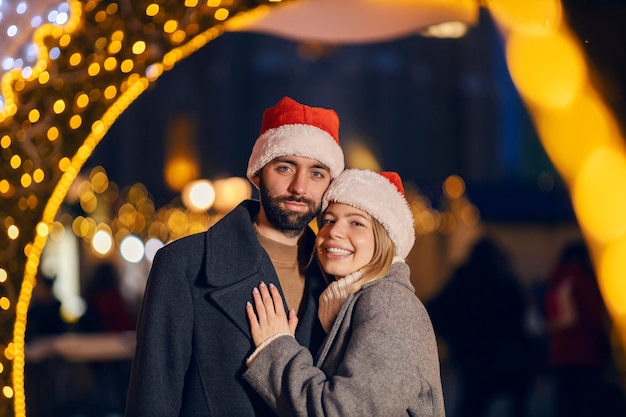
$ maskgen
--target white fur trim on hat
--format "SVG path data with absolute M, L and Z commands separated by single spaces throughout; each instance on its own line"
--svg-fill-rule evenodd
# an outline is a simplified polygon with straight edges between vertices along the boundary
M 374 171 L 358 169 L 347 169 L 341 173 L 339 177 L 332 181 L 322 200 L 322 212 L 326 209 L 331 202 L 346 204 L 357 208 L 366 212 L 381 223 L 396 247 L 396 255 L 404 259 L 407 257 L 415 241 L 414 219 L 410 208 L 405 198 L 391 182 Z
M 249 160 L 247 171 L 247 177 L 251 179 L 268 163 L 277 157 L 291 155 L 301 156 L 317 160 L 328 167 L 332 178 L 336 178 L 344 168 L 344 157 L 342 149 L 330 134 L 324 130 L 313 125 L 299 124 L 289 124 L 266 130 L 256 141 Z

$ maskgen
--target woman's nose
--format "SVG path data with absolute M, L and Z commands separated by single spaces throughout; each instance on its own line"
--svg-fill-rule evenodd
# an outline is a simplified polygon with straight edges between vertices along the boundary
M 336 223 L 334 223 L 331 227 L 329 232 L 329 236 L 332 238 L 339 238 L 343 237 L 343 234 L 342 227 Z

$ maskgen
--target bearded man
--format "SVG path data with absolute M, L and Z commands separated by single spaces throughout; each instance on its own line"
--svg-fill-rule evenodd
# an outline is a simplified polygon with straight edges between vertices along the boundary
M 208 230 L 170 243 L 157 252 L 150 271 L 137 327 L 137 346 L 133 362 L 125 417 L 219 416 L 240 417 L 275 416 L 261 398 L 244 383 L 242 375 L 246 368 L 245 361 L 255 348 L 251 339 L 244 305 L 251 297 L 251 289 L 261 281 L 276 283 L 289 309 L 295 309 L 299 319 L 296 339 L 313 352 L 317 351 L 325 336 L 317 315 L 319 297 L 326 284 L 318 265 L 311 261 L 315 237 L 308 225 L 319 213 L 323 195 L 331 181 L 344 169 L 344 156 L 338 141 L 339 119 L 334 110 L 306 106 L 286 97 L 264 112 L 261 132 L 254 145 L 247 169 L 247 176 L 259 190 L 260 200 L 245 200 Z

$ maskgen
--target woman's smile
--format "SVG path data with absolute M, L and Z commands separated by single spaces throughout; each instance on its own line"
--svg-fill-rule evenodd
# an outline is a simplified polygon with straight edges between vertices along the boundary
M 345 204 L 331 203 L 323 215 L 316 242 L 320 261 L 326 272 L 337 277 L 343 277 L 360 269 L 369 263 L 373 257 L 375 245 L 371 216 L 365 212 Z

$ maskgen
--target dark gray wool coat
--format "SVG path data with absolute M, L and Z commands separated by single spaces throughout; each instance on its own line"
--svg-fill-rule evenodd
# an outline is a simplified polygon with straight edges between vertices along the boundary
M 251 291 L 262 280 L 280 286 L 270 258 L 258 242 L 252 222 L 260 207 L 258 202 L 249 200 L 241 204 L 207 231 L 174 241 L 157 252 L 150 272 L 138 322 L 136 351 L 133 362 L 125 417 L 145 417 L 206 416 L 229 417 L 274 416 L 262 399 L 241 379 L 246 368 L 245 361 L 254 349 L 245 310 L 245 302 L 251 299 Z M 323 340 L 324 333 L 317 318 L 318 299 L 326 284 L 317 265 L 313 262 L 307 273 L 305 293 L 300 312 L 300 324 L 296 336 L 299 342 L 316 351 Z M 313 251 L 314 233 L 309 229 L 306 234 L 307 250 Z
M 244 375 L 244 379 L 283 417 L 306 416 L 350 417 L 445 416 L 438 352 L 434 333 L 429 316 L 410 283 L 408 266 L 404 263 L 394 263 L 385 278 L 366 284 L 358 293 L 349 296 L 339 313 L 315 363 L 311 354 L 292 337 L 282 336 L 274 340 L 260 352 Z

